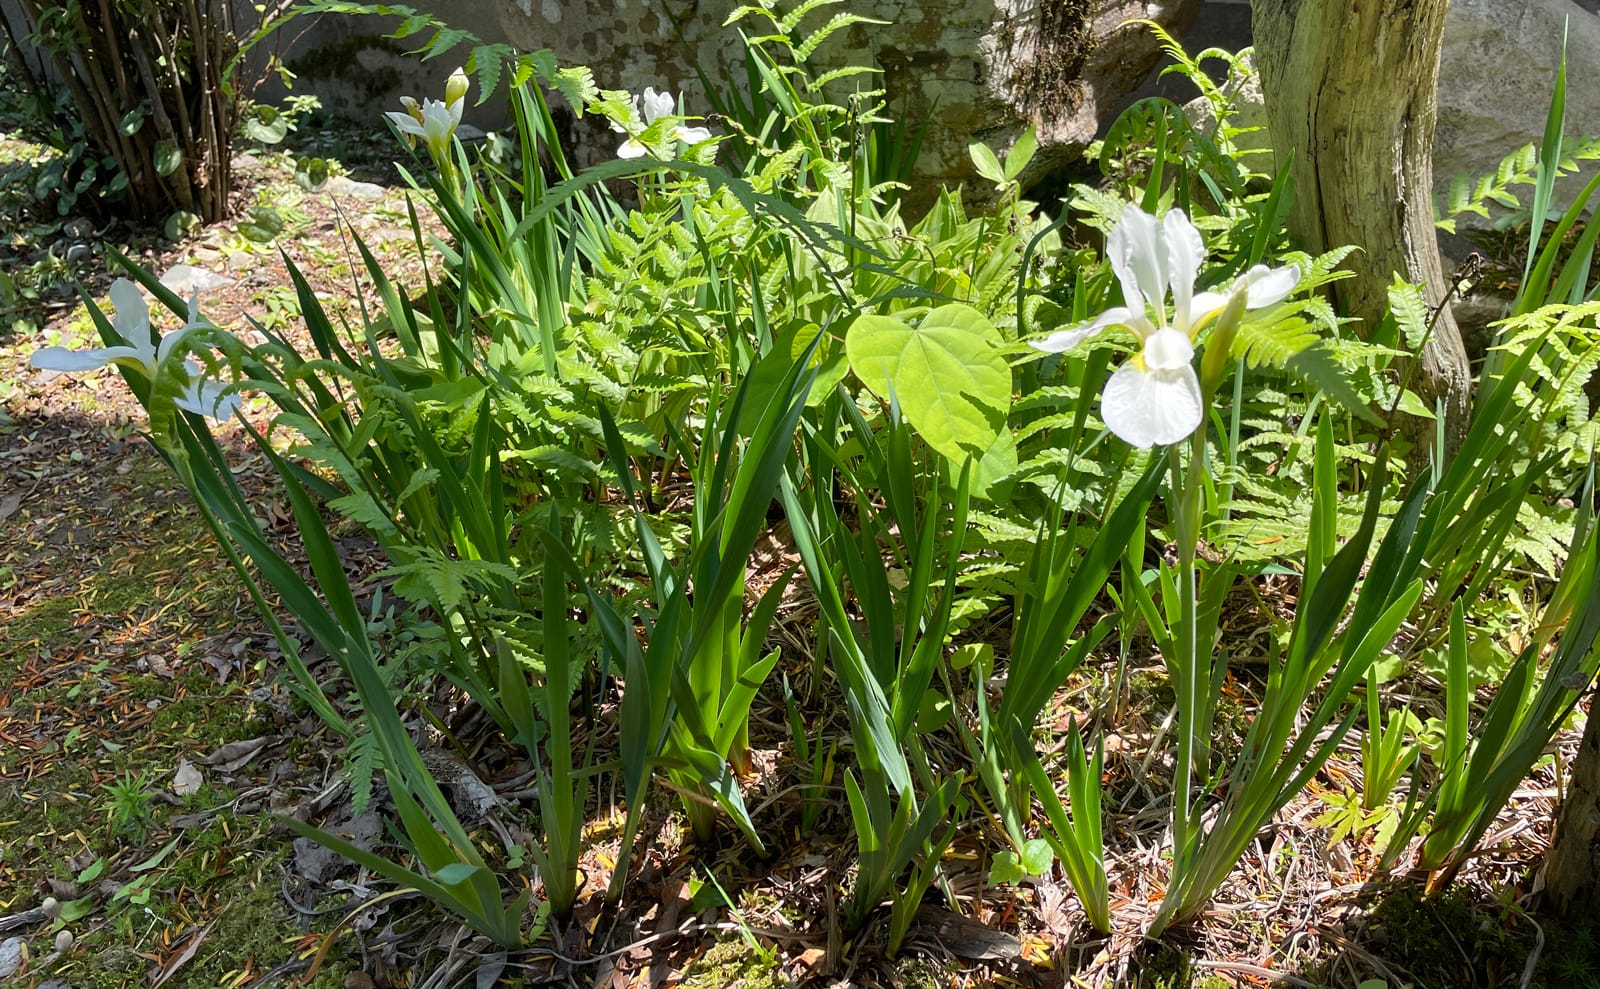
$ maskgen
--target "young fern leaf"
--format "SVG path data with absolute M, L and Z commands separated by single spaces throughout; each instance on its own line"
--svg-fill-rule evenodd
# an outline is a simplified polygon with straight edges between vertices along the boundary
M 470 597 L 485 591 L 501 580 L 513 582 L 519 578 L 516 570 L 508 565 L 485 560 L 452 560 L 433 547 L 417 546 L 408 549 L 416 558 L 381 571 L 379 576 L 397 576 L 396 592 L 410 599 L 427 601 L 443 612 L 453 611 Z
M 482 105 L 497 89 L 503 69 L 502 51 L 496 46 L 480 44 L 473 48 L 466 64 L 466 70 L 477 75 L 479 83 L 479 92 L 476 104 Z
M 799 62 L 805 62 L 831 35 L 844 28 L 857 24 L 885 25 L 887 22 L 852 13 L 839 13 L 810 35 L 800 44 L 793 49 L 793 55 Z M 851 73 L 876 71 L 866 67 L 855 67 Z
M 345 774 L 351 787 L 351 809 L 354 817 L 365 813 L 370 806 L 373 792 L 373 782 L 375 775 L 383 769 L 382 751 L 376 736 L 370 732 L 362 732 L 355 736 L 346 751 Z
M 1271 366 L 1288 371 L 1307 384 L 1321 391 L 1329 398 L 1370 421 L 1378 421 L 1367 405 L 1367 400 L 1357 391 L 1312 326 L 1298 317 L 1276 321 L 1252 321 L 1241 325 L 1233 346 L 1233 353 L 1251 367 Z
M 802 20 L 812 12 L 822 7 L 839 3 L 842 0 L 805 0 L 780 19 L 774 19 L 775 24 L 780 32 L 786 36 L 793 38 Z M 768 17 L 772 16 L 769 9 Z
M 1394 317 L 1407 347 L 1414 351 L 1421 346 L 1429 328 L 1428 309 L 1419 289 L 1397 276 L 1387 293 L 1390 311 Z

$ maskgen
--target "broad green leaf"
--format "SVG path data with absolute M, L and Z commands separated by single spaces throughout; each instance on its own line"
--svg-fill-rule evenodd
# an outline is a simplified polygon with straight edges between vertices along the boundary
M 935 690 L 928 690 L 922 694 L 916 721 L 916 729 L 919 734 L 925 734 L 935 732 L 943 728 L 951 719 L 952 711 L 950 702 L 943 694 Z
M 138 872 L 150 870 L 160 865 L 177 846 L 180 839 L 175 838 L 149 858 L 128 868 L 130 872 Z
M 1030 125 L 1014 142 L 1005 160 L 1005 179 L 1014 181 L 1032 160 L 1037 148 L 1037 132 L 1035 127 Z
M 175 143 L 168 141 L 162 141 L 157 144 L 153 157 L 153 163 L 157 174 L 164 177 L 173 173 L 182 164 L 183 158 L 182 152 Z
M 279 213 L 274 208 L 263 206 L 256 206 L 251 208 L 248 219 L 242 220 L 237 227 L 240 234 L 252 241 L 259 243 L 270 243 L 284 230 L 284 223 Z
M 968 643 L 953 649 L 949 661 L 952 669 L 959 670 L 975 665 L 979 676 L 986 678 L 992 673 L 994 662 L 994 653 L 993 646 L 987 643 Z
M 1019 857 L 1015 852 L 1007 850 L 997 853 L 992 862 L 989 877 L 990 885 L 1010 884 L 1019 882 L 1028 874 L 1024 868 Z
M 974 497 L 989 498 L 991 486 L 1015 473 L 1018 467 L 1018 456 L 1014 437 L 1009 430 L 1002 430 L 993 443 L 978 461 L 972 478 L 971 493 Z
M 128 111 L 121 119 L 119 125 L 119 131 L 126 136 L 132 136 L 140 130 L 147 117 L 148 112 L 145 104 L 141 103 L 132 110 Z
M 180 210 L 172 214 L 167 220 L 164 227 L 164 232 L 168 239 L 177 240 L 194 232 L 200 227 L 199 217 L 192 212 Z
M 1054 852 L 1049 842 L 1041 837 L 1027 841 L 1024 845 L 1020 863 L 1028 875 L 1035 876 L 1044 876 L 1054 861 L 1055 857 Z
M 285 138 L 289 129 L 289 119 L 272 107 L 258 105 L 252 108 L 252 112 L 244 119 L 243 130 L 248 138 L 264 144 L 278 144 Z
M 1412 416 L 1431 420 L 1437 418 L 1434 410 L 1425 405 L 1418 395 L 1410 389 L 1405 389 L 1402 393 L 1397 407 L 1400 411 Z
M 302 188 L 309 192 L 319 191 L 327 182 L 330 176 L 328 161 L 322 158 L 311 157 L 298 159 L 295 170 L 295 180 Z
M 852 369 L 868 387 L 881 396 L 897 402 L 907 421 L 929 445 L 954 463 L 985 455 L 1005 427 L 1011 400 L 1012 372 L 998 348 L 1002 338 L 992 323 L 970 306 L 952 304 L 932 310 L 916 328 L 893 317 L 870 315 L 857 318 L 846 332 L 846 347 Z
M 782 385 L 790 369 L 807 353 L 812 341 L 821 330 L 816 323 L 808 323 L 791 332 L 781 335 L 767 353 L 753 364 L 749 371 L 749 394 L 741 411 L 739 428 L 742 435 L 748 436 L 754 429 L 769 399 Z M 808 405 L 816 405 L 831 395 L 848 370 L 846 356 L 834 341 L 825 341 L 812 352 L 809 365 L 817 370 L 817 376 L 809 390 Z
M 983 177 L 999 185 L 1006 183 L 1006 176 L 1005 171 L 994 151 L 982 142 L 973 142 L 969 147 L 969 154 L 979 174 Z

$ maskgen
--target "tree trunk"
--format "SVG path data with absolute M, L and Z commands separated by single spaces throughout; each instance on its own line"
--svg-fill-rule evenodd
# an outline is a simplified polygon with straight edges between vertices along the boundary
M 1348 262 L 1357 275 L 1333 286 L 1346 314 L 1360 318 L 1361 333 L 1378 325 L 1387 311 L 1387 291 L 1395 272 L 1422 286 L 1429 305 L 1444 307 L 1414 366 L 1400 370 L 1428 406 L 1443 402 L 1447 455 L 1454 450 L 1467 426 L 1471 381 L 1467 355 L 1447 302 L 1448 288 L 1438 249 L 1432 203 L 1432 156 L 1443 23 L 1449 0 L 1252 0 L 1253 32 L 1273 144 L 1280 158 L 1293 154 L 1291 232 L 1302 248 L 1314 253 L 1350 243 L 1361 248 Z
M 1545 879 L 1547 898 L 1557 914 L 1570 917 L 1593 917 L 1600 906 L 1600 885 L 1595 882 L 1600 873 L 1600 711 L 1591 710 L 1573 767 L 1566 795 L 1559 808 L 1554 838 L 1546 860 Z

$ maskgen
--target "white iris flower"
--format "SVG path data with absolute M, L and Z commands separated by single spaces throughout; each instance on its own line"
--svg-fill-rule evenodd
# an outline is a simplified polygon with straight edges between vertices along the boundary
M 1200 234 L 1181 210 L 1171 210 L 1162 221 L 1130 204 L 1125 209 L 1107 240 L 1107 254 L 1122 289 L 1125 305 L 1110 309 L 1088 323 L 1055 332 L 1031 345 L 1047 352 L 1067 351 L 1111 326 L 1125 327 L 1138 341 L 1141 349 L 1111 375 L 1102 397 L 1101 419 L 1116 436 L 1139 448 L 1178 443 L 1202 424 L 1204 399 L 1193 364 L 1195 335 L 1239 293 L 1245 293 L 1245 309 L 1259 309 L 1275 304 L 1291 294 L 1301 275 L 1296 265 L 1273 269 L 1254 265 L 1225 292 L 1194 292 L 1194 284 L 1206 252 Z M 1170 323 L 1165 303 L 1170 289 L 1173 306 Z
M 187 321 L 183 327 L 153 343 L 149 310 L 139 286 L 129 279 L 119 278 L 111 285 L 110 296 L 115 309 L 112 322 L 115 332 L 129 344 L 77 351 L 61 347 L 42 348 L 30 356 L 30 363 L 34 368 L 70 372 L 93 370 L 115 363 L 136 369 L 153 384 L 165 362 L 193 330 L 211 325 L 198 314 L 198 293 L 189 300 Z M 203 369 L 194 361 L 186 359 L 181 363 L 187 380 L 174 403 L 186 410 L 220 420 L 231 417 L 241 406 L 237 394 L 225 393 L 226 384 L 205 378 Z
M 676 109 L 676 102 L 671 91 L 656 92 L 652 87 L 647 87 L 642 94 L 635 97 L 633 119 L 628 127 L 614 121 L 611 125 L 614 131 L 630 135 L 619 147 L 617 152 L 618 158 L 629 159 L 641 157 L 651 150 L 637 138 L 660 118 L 674 116 Z M 668 135 L 671 140 L 693 145 L 708 140 L 711 136 L 709 129 L 702 127 L 688 127 L 680 124 L 671 128 Z
M 197 324 L 195 304 L 191 301 L 189 322 L 179 331 L 162 337 L 158 343 L 152 344 L 149 310 L 137 283 L 121 277 L 111 285 L 110 298 L 115 308 L 113 326 L 117 334 L 130 344 L 76 351 L 57 346 L 39 349 L 30 356 L 30 363 L 34 368 L 70 372 L 94 370 L 115 362 L 138 370 L 148 379 L 154 381 L 159 366 Z
M 420 103 L 409 97 L 401 97 L 405 111 L 388 111 L 385 115 L 401 133 L 410 138 L 422 138 L 434 160 L 442 160 L 448 155 L 451 139 L 462 119 L 469 79 L 459 67 L 446 82 L 446 97 L 444 101 L 425 99 Z
M 189 412 L 219 420 L 231 418 L 240 408 L 241 403 L 238 394 L 226 392 L 227 384 L 206 378 L 203 369 L 194 361 L 184 360 L 184 368 L 188 375 L 188 381 L 174 402 L 177 406 Z

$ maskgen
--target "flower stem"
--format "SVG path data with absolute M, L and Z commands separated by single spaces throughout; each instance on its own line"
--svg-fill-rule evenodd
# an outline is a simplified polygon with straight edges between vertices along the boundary
M 1174 448 L 1171 460 L 1171 503 L 1174 535 L 1179 562 L 1177 568 L 1179 612 L 1173 639 L 1177 654 L 1172 663 L 1178 678 L 1175 688 L 1178 707 L 1178 748 L 1172 808 L 1173 874 L 1167 897 L 1182 896 L 1181 884 L 1196 841 L 1193 796 L 1193 784 L 1197 761 L 1210 749 L 1199 739 L 1206 719 L 1203 714 L 1211 684 L 1209 652 L 1203 655 L 1198 640 L 1196 561 L 1200 520 L 1201 473 L 1204 454 L 1204 433 L 1198 430 L 1191 438 L 1187 463 Z

